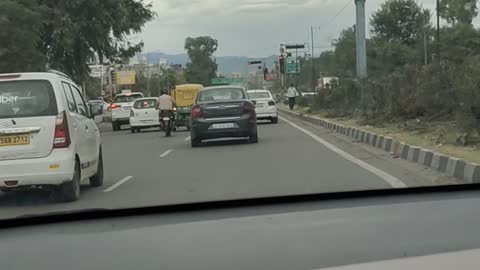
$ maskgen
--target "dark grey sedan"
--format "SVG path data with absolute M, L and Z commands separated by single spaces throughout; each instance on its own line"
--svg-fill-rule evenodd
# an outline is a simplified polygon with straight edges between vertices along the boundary
M 192 108 L 191 119 L 191 146 L 195 147 L 201 144 L 202 140 L 232 137 L 248 137 L 250 143 L 257 143 L 258 141 L 256 116 L 254 104 L 248 98 L 244 88 L 237 86 L 218 86 L 216 87 L 209 87 L 205 88 L 198 93 L 195 104 Z

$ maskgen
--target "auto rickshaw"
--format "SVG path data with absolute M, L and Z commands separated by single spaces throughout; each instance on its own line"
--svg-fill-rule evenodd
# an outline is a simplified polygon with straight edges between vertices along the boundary
M 181 85 L 177 85 L 174 90 L 171 91 L 171 95 L 174 99 L 177 106 L 176 115 L 175 117 L 176 127 L 185 127 L 190 130 L 189 124 L 191 112 L 191 108 L 194 103 L 198 92 L 203 89 L 203 85 L 197 84 L 185 84 Z

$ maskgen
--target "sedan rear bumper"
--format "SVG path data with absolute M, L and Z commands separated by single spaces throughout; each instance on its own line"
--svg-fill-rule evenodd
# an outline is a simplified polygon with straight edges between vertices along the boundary
M 233 137 L 248 137 L 256 133 L 256 116 L 251 114 L 246 114 L 238 118 L 224 119 L 214 120 L 216 119 L 198 119 L 192 120 L 192 124 L 191 129 L 192 139 L 202 139 L 200 140 Z M 214 128 L 214 124 L 232 124 L 235 126 L 232 128 Z
M 160 123 L 157 118 L 157 120 L 140 120 L 133 117 L 130 117 L 129 122 L 130 127 L 155 127 L 160 126 Z

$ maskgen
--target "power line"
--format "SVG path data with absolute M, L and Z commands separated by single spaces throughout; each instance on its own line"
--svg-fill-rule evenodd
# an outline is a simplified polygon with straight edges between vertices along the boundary
M 344 6 L 328 21 L 327 22 L 327 23 L 322 26 L 318 27 L 321 29 L 329 25 L 333 22 L 334 22 L 337 17 L 353 2 L 351 0 L 347 0 Z

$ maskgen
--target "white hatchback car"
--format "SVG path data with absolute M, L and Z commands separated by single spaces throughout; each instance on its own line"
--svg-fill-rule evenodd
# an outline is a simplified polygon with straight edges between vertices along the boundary
M 103 163 L 100 133 L 94 121 L 94 116 L 84 100 L 79 87 L 66 75 L 56 71 L 42 73 L 0 74 L 0 190 L 4 191 L 19 190 L 34 188 L 53 188 L 61 201 L 76 201 L 80 195 L 80 182 L 89 181 L 91 186 L 101 186 L 103 182 Z
M 121 126 L 129 123 L 130 111 L 132 107 L 135 100 L 139 98 L 144 98 L 143 93 L 137 92 L 129 92 L 116 95 L 114 99 L 114 103 L 111 105 L 112 119 L 112 127 L 114 131 L 120 130 Z
M 278 114 L 277 110 L 276 103 L 270 91 L 268 90 L 248 90 L 247 94 L 249 98 L 255 105 L 255 109 L 257 116 L 257 120 L 269 120 L 273 123 L 278 123 Z
M 159 115 L 159 111 L 155 109 L 158 98 L 140 98 L 135 101 L 131 110 L 130 113 L 129 123 L 132 133 L 138 132 L 142 129 L 147 128 L 158 127 L 160 126 Z

